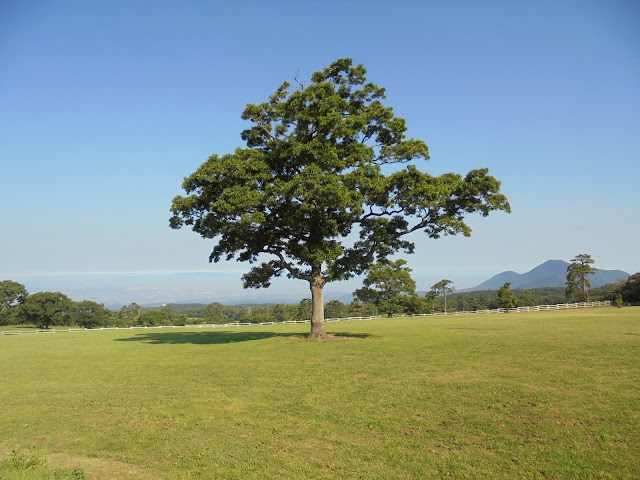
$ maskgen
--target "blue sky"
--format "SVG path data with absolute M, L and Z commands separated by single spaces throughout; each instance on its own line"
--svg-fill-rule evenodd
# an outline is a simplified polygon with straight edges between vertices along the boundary
M 378 1 L 173 2 L 157 1 L 41 1 L 0 3 L 0 212 L 3 224 L 0 239 L 0 277 L 21 280 L 61 274 L 81 282 L 84 273 L 210 271 L 239 276 L 248 266 L 234 262 L 209 265 L 208 258 L 212 245 L 188 230 L 172 231 L 168 226 L 170 200 L 181 192 L 181 180 L 213 153 L 223 154 L 241 145 L 240 133 L 247 125 L 239 118 L 245 104 L 261 102 L 285 80 L 308 77 L 337 58 L 350 57 L 367 68 L 369 80 L 387 89 L 387 104 L 408 123 L 409 135 L 428 142 L 432 159 L 422 167 L 433 173 L 488 167 L 511 201 L 513 213 L 468 219 L 474 230 L 470 238 L 448 237 L 433 241 L 415 235 L 416 253 L 407 259 L 422 290 L 444 277 L 454 280 L 459 288 L 470 287 L 503 270 L 527 271 L 550 258 L 568 260 L 578 253 L 591 253 L 600 268 L 639 272 L 640 204 L 637 183 L 640 176 L 640 4 L 631 0 L 382 2 Z M 288 280 L 275 288 L 306 288 Z

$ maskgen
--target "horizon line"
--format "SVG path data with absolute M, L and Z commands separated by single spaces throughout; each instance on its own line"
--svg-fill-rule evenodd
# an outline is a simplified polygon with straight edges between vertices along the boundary
M 196 270 L 152 270 L 148 271 L 102 271 L 82 272 L 78 271 L 68 272 L 41 272 L 19 273 L 14 272 L 2 275 L 7 277 L 14 276 L 28 277 L 49 276 L 78 276 L 123 275 L 158 275 L 181 274 L 206 274 L 227 275 L 232 276 L 243 273 L 239 270 L 212 271 Z

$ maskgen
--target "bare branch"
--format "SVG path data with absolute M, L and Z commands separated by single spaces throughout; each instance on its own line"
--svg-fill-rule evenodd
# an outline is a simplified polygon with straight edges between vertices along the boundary
M 292 277 L 303 280 L 309 280 L 309 277 L 304 275 L 288 261 L 285 257 L 283 253 L 286 247 L 281 247 L 270 245 L 262 248 L 260 253 L 265 253 L 269 254 L 274 255 L 278 258 L 278 266 L 280 270 L 286 270 Z
M 304 83 L 302 82 L 298 79 L 299 71 L 300 69 L 298 68 L 295 75 L 294 80 L 300 85 L 300 89 L 303 90 L 304 90 Z
M 370 212 L 362 216 L 356 223 L 361 223 L 366 220 L 373 217 L 380 217 L 393 215 L 403 213 L 405 210 L 405 208 L 402 208 L 394 210 L 388 210 L 386 209 L 380 212 L 374 212 L 372 207 L 370 205 Z

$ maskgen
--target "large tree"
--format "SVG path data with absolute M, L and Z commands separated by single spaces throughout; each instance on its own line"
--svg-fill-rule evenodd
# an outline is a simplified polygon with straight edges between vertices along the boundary
M 293 89 L 285 81 L 265 103 L 247 105 L 241 117 L 253 124 L 241 134 L 247 146 L 221 156 L 213 155 L 183 182 L 187 195 L 173 199 L 170 227 L 177 228 L 187 225 L 203 237 L 215 240 L 209 261 L 236 259 L 258 264 L 242 277 L 245 288 L 268 287 L 272 278 L 284 275 L 309 282 L 312 297 L 311 338 L 324 338 L 323 288 L 329 282 L 344 280 L 364 272 L 373 264 L 399 251 L 412 253 L 414 246 L 405 236 L 420 230 L 433 239 L 448 234 L 470 235 L 471 229 L 464 221 L 464 214 L 477 212 L 484 216 L 495 210 L 510 211 L 506 197 L 500 193 L 500 183 L 484 169 L 471 170 L 465 177 L 452 173 L 434 176 L 420 170 L 414 163 L 429 158 L 428 148 L 424 141 L 406 137 L 405 121 L 382 104 L 386 90 L 367 81 L 365 68 L 347 58 L 337 60 L 325 69 L 312 74 L 310 82 Z
M 570 264 L 567 267 L 566 288 L 567 298 L 570 298 L 577 289 L 581 290 L 582 294 L 582 302 L 589 302 L 589 294 L 588 289 L 590 286 L 590 282 L 587 277 L 596 273 L 597 269 L 591 266 L 595 261 L 589 254 L 578 254 L 572 259 Z
M 406 303 L 404 298 L 415 294 L 415 282 L 410 275 L 411 269 L 406 266 L 406 260 L 399 259 L 395 261 L 381 261 L 372 266 L 363 281 L 363 287 L 356 290 L 354 296 L 361 301 L 374 303 L 380 310 L 386 313 L 390 317 L 395 313 L 405 310 Z

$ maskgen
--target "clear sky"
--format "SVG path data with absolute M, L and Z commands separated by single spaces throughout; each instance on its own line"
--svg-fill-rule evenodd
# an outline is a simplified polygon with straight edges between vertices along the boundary
M 387 89 L 387 104 L 406 120 L 410 136 L 427 141 L 432 159 L 422 167 L 433 173 L 488 167 L 510 199 L 513 214 L 496 213 L 487 218 L 471 217 L 472 236 L 428 240 L 415 235 L 416 253 L 407 259 L 422 290 L 444 277 L 454 280 L 458 288 L 470 287 L 505 269 L 525 272 L 548 259 L 570 260 L 577 253 L 591 253 L 598 268 L 639 271 L 640 205 L 640 3 L 634 0 L 492 1 L 242 1 L 83 1 L 33 0 L 0 2 L 0 230 L 0 279 L 24 279 L 35 274 L 206 271 L 240 274 L 249 266 L 234 262 L 209 265 L 208 258 L 212 245 L 189 230 L 171 230 L 168 225 L 170 201 L 181 192 L 181 181 L 213 153 L 224 154 L 243 144 L 239 134 L 247 125 L 239 118 L 245 104 L 263 102 L 284 80 L 305 77 L 343 56 L 366 66 L 369 80 Z

